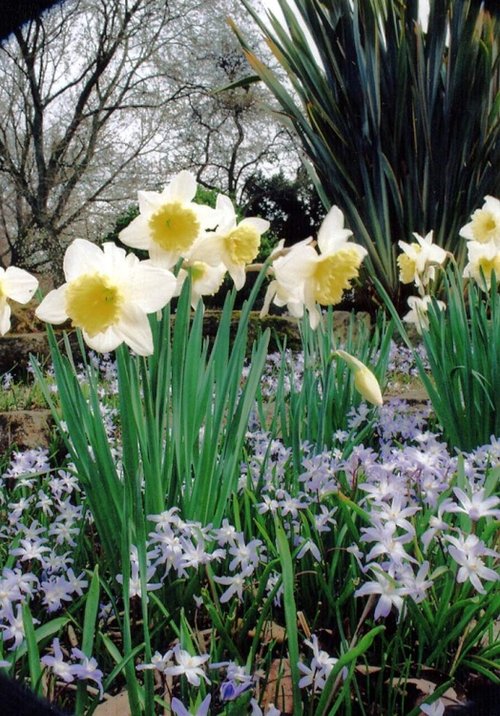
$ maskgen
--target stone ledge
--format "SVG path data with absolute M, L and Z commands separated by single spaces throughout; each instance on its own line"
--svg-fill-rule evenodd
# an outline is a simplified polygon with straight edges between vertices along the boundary
M 11 371 L 17 374 L 26 372 L 29 354 L 36 355 L 42 362 L 49 357 L 49 350 L 47 336 L 44 331 L 36 332 L 29 332 L 9 333 L 0 339 L 0 374 Z M 263 331 L 267 328 L 271 329 L 270 351 L 276 350 L 275 335 L 286 339 L 287 346 L 294 350 L 300 349 L 300 338 L 297 320 L 287 316 L 269 315 L 261 319 L 256 311 L 250 313 L 249 330 L 249 336 L 250 340 L 256 336 L 259 329 Z M 334 330 L 339 340 L 345 339 L 351 318 L 351 313 L 347 311 L 334 311 Z M 206 309 L 204 316 L 204 331 L 207 336 L 214 336 L 217 330 L 220 317 L 220 311 Z M 371 321 L 368 313 L 360 312 L 355 316 L 354 327 L 355 334 L 358 326 L 363 326 L 366 330 L 370 330 Z M 69 326 L 67 328 L 76 359 L 79 351 L 75 334 Z M 240 311 L 235 311 L 232 320 L 232 333 L 236 332 L 239 319 Z
M 46 409 L 38 410 L 18 410 L 6 412 L 0 412 L 0 454 L 9 453 L 14 445 L 20 450 L 48 447 L 50 441 L 53 424 L 53 419 L 50 410 Z

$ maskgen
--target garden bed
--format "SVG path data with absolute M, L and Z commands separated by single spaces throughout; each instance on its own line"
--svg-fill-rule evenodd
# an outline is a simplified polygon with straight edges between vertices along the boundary
M 152 674 L 155 698 L 167 711 L 173 699 L 210 701 L 209 713 L 219 714 L 251 709 L 253 713 L 295 713 L 298 707 L 320 714 L 337 702 L 356 714 L 419 714 L 418 702 L 441 693 L 443 705 L 459 705 L 482 690 L 493 710 L 492 672 L 497 634 L 491 629 L 498 599 L 491 589 L 487 571 L 478 581 L 458 582 L 447 535 L 462 541 L 471 530 L 480 537 L 492 534 L 489 513 L 471 522 L 465 506 L 470 490 L 491 492 L 494 464 L 500 461 L 499 444 L 494 441 L 461 458 L 448 449 L 418 383 L 410 352 L 397 346 L 390 355 L 389 387 L 398 393 L 376 412 L 362 403 L 348 411 L 344 425 L 329 433 L 330 446 L 324 449 L 295 433 L 285 417 L 288 435 L 260 421 L 274 419 L 257 405 L 246 431 L 236 490 L 218 524 L 197 517 L 207 510 L 166 501 L 166 511 L 150 517 L 144 551 L 131 541 L 129 577 L 123 575 L 123 560 L 113 562 L 96 532 L 74 463 L 57 463 L 43 450 L 28 449 L 14 454 L 1 479 L 6 563 L 1 578 L 9 590 L 11 610 L 3 613 L 4 658 L 22 671 L 26 647 L 14 619 L 23 617 L 25 631 L 35 620 L 28 652 L 43 658 L 46 689 L 58 702 L 82 713 L 123 707 L 124 698 L 134 698 L 125 682 L 126 668 L 116 669 L 134 644 L 131 664 L 139 680 Z M 279 395 L 293 413 L 292 398 L 312 376 L 302 354 L 287 353 L 285 381 L 283 355 L 271 354 L 259 383 L 262 405 Z M 100 413 L 111 453 L 119 465 L 123 459 L 123 430 L 114 360 L 91 358 L 92 372 L 97 371 Z M 148 591 L 149 661 L 144 651 L 143 589 Z M 390 588 L 382 574 L 391 563 L 396 586 Z M 82 367 L 77 382 L 88 396 L 88 375 Z M 15 594 L 29 594 L 29 610 L 22 606 Z M 139 563 L 145 557 L 148 573 L 140 580 Z M 121 590 L 127 584 L 129 613 Z M 90 661 L 77 650 L 84 644 Z M 109 704 L 97 706 L 103 694 Z M 466 613 L 470 627 L 461 626 Z

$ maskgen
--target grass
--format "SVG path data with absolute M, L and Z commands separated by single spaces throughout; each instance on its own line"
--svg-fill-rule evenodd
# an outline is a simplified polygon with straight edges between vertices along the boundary
M 0 412 L 4 412 L 22 410 L 28 410 L 47 409 L 48 407 L 43 395 L 43 392 L 38 384 L 21 380 L 14 380 L 6 385 L 4 381 L 4 386 L 0 393 Z

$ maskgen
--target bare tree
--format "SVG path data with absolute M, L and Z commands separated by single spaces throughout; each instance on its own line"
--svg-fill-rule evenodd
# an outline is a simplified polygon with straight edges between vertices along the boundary
M 168 45 L 174 43 L 179 29 L 175 20 L 186 15 L 188 4 L 176 2 L 176 15 L 167 4 L 154 0 L 71 0 L 34 20 L 15 32 L 12 38 L 0 47 L 0 63 L 3 79 L 0 89 L 0 184 L 2 191 L 0 218 L 5 243 L 1 257 L 2 264 L 9 261 L 32 269 L 50 265 L 52 271 L 60 266 L 62 244 L 87 221 L 90 206 L 98 216 L 99 203 L 122 198 L 130 192 L 123 189 L 124 170 L 130 167 L 139 172 L 148 153 L 157 150 L 162 115 L 157 110 L 181 97 L 185 88 L 172 84 L 159 74 L 152 60 L 156 53 L 168 54 Z
M 231 15 L 243 23 L 246 16 L 238 0 L 68 0 L 27 24 L 0 46 L 0 191 L 0 265 L 14 264 L 33 270 L 48 270 L 56 277 L 61 270 L 62 248 L 75 236 L 95 238 L 111 225 L 110 214 L 135 200 L 137 187 L 157 188 L 173 173 L 185 167 L 195 171 L 201 184 L 240 197 L 246 182 L 259 165 L 282 166 L 281 158 L 290 152 L 289 134 L 271 117 L 263 89 L 256 86 L 213 92 L 250 74 L 225 17 Z
M 176 140 L 170 150 L 177 164 L 194 170 L 201 185 L 222 191 L 239 200 L 244 192 L 246 183 L 258 168 L 266 167 L 271 171 L 276 171 L 288 161 L 291 176 L 297 168 L 299 161 L 290 132 L 278 120 L 273 110 L 271 96 L 261 84 L 240 83 L 252 73 L 234 33 L 229 29 L 228 18 L 245 27 L 245 32 L 255 35 L 255 31 L 243 6 L 236 0 L 212 0 L 210 8 L 200 7 L 195 11 L 199 19 L 193 26 L 188 43 L 180 51 L 176 80 L 184 85 L 188 83 L 191 91 L 184 96 L 184 121 L 176 127 Z M 168 72 L 165 60 L 159 56 L 159 67 Z M 253 41 L 260 42 L 256 35 Z

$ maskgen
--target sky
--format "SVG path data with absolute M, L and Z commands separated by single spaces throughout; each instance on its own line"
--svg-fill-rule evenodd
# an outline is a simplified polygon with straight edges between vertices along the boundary
M 273 12 L 278 18 L 282 16 L 278 0 L 261 0 L 263 6 Z M 427 18 L 429 13 L 429 0 L 420 0 L 420 15 L 422 23 L 424 30 L 426 29 Z M 293 5 L 293 0 L 289 3 Z

